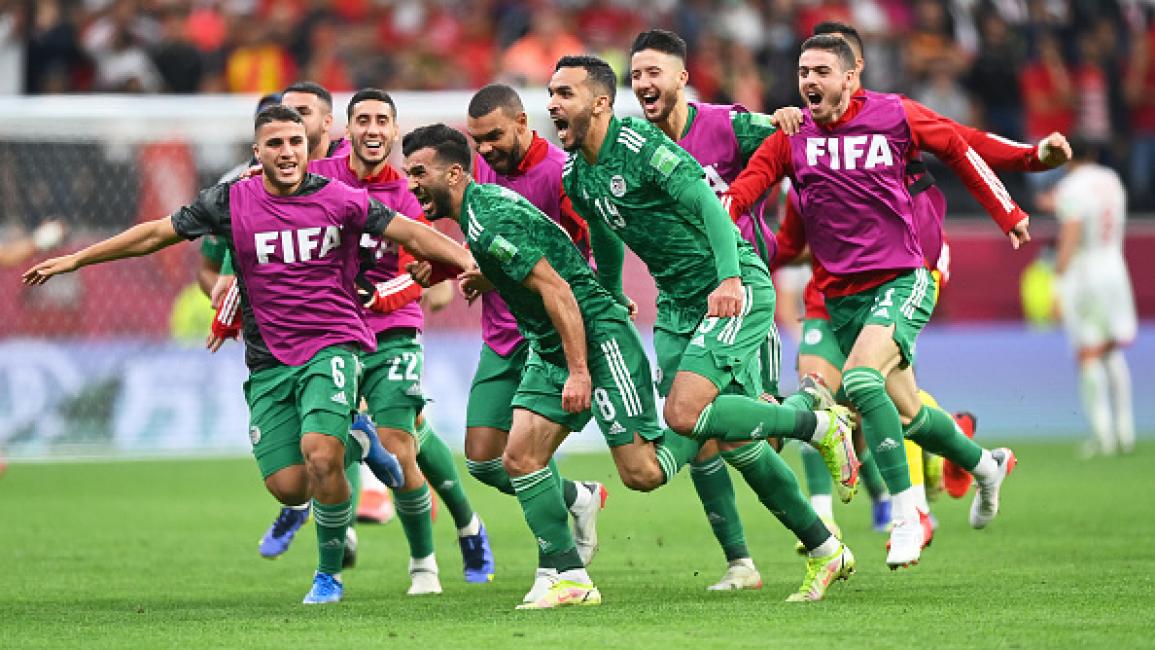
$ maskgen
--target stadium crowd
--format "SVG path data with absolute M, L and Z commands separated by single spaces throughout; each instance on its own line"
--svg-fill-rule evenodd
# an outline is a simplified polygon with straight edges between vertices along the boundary
M 77 92 L 268 93 L 307 77 L 337 92 L 368 86 L 425 90 L 478 88 L 496 79 L 517 85 L 544 85 L 559 55 L 577 52 L 595 53 L 623 71 L 631 36 L 651 25 L 671 28 L 684 36 L 690 47 L 689 70 L 697 93 L 706 101 L 738 101 L 757 111 L 797 102 L 795 72 L 797 47 L 816 22 L 833 19 L 855 24 L 866 38 L 866 85 L 878 90 L 906 93 L 947 117 L 1021 140 L 1036 141 L 1051 131 L 1077 134 L 1103 147 L 1106 162 L 1127 176 L 1134 203 L 1151 207 L 1155 164 L 1155 6 L 1147 0 L 697 0 L 538 0 L 530 3 L 505 0 L 289 0 L 0 0 L 0 94 Z

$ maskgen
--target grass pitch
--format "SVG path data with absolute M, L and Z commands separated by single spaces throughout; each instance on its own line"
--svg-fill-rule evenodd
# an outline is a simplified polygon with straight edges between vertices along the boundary
M 336 606 L 303 607 L 315 560 L 311 522 L 288 553 L 276 562 L 259 558 L 255 543 L 278 509 L 263 490 L 251 459 L 12 466 L 0 481 L 0 647 L 345 647 L 471 648 L 826 647 L 1150 647 L 1155 644 L 1155 504 L 1152 499 L 1155 446 L 1146 444 L 1132 457 L 1085 462 L 1075 461 L 1072 444 L 1014 444 L 1021 464 L 1008 482 L 999 519 L 985 531 L 971 531 L 965 521 L 970 499 L 935 504 L 940 530 L 918 567 L 893 573 L 884 566 L 884 537 L 869 530 L 867 497 L 835 510 L 860 568 L 850 582 L 833 586 L 825 602 L 810 605 L 781 602 L 801 581 L 804 563 L 791 551 L 792 538 L 763 510 L 733 471 L 752 552 L 766 584 L 759 592 L 707 593 L 705 589 L 725 568 L 686 475 L 653 494 L 629 493 L 616 478 L 608 455 L 570 456 L 561 463 L 567 476 L 605 481 L 612 492 L 600 522 L 602 549 L 590 571 L 606 598 L 603 607 L 521 613 L 512 609 L 531 583 L 536 550 L 515 502 L 461 474 L 490 531 L 499 570 L 491 585 L 464 584 L 452 522 L 442 507 L 435 535 L 445 594 L 435 597 L 407 598 L 406 549 L 400 525 L 362 526 L 359 565 L 346 573 L 346 602 Z

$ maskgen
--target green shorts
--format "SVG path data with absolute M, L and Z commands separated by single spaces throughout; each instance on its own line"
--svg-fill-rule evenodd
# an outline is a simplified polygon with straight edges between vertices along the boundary
M 566 427 L 571 431 L 580 431 L 592 418 L 596 419 L 609 447 L 618 447 L 633 442 L 635 433 L 645 440 L 660 439 L 663 432 L 658 422 L 649 362 L 636 329 L 628 322 L 611 321 L 597 324 L 598 331 L 589 335 L 587 360 L 593 387 L 591 409 L 580 413 L 568 413 L 562 408 L 561 395 L 569 371 L 565 366 L 543 358 L 531 349 L 513 405 L 533 412 Z
M 245 397 L 250 411 L 250 436 L 252 450 L 264 479 L 285 467 L 304 463 L 301 447 L 302 433 L 319 433 L 336 437 L 347 446 L 352 415 L 357 406 L 358 386 L 361 370 L 358 352 L 347 346 L 330 346 L 319 351 L 307 362 L 298 366 L 285 365 L 258 371 L 250 375 L 244 386 Z
M 701 311 L 692 314 L 682 310 L 667 308 L 666 314 L 659 314 L 654 333 L 654 344 L 659 366 L 659 374 L 656 381 L 660 395 L 668 395 L 676 372 L 689 371 L 707 378 L 723 393 L 741 394 L 756 397 L 764 391 L 777 392 L 780 358 L 779 341 L 774 319 L 776 294 L 768 279 L 765 283 L 743 284 L 745 294 L 742 313 L 738 316 L 726 318 L 702 317 Z M 696 316 L 697 326 L 687 331 L 686 322 Z
M 522 379 L 530 344 L 524 340 L 506 357 L 502 357 L 489 346 L 483 343 L 478 364 L 471 386 L 466 411 L 466 427 L 490 427 L 508 432 L 512 426 L 512 402 Z
M 841 371 L 846 361 L 846 354 L 843 353 L 828 319 L 813 318 L 804 320 L 802 326 L 802 335 L 798 352 L 799 357 L 805 355 L 816 356 L 828 362 L 835 368 Z
M 867 325 L 894 326 L 893 339 L 899 348 L 902 358 L 902 368 L 914 364 L 917 335 L 929 320 L 935 305 L 937 289 L 930 272 L 923 267 L 905 273 L 877 287 L 847 296 L 826 299 L 826 304 L 830 317 L 830 324 L 843 354 L 848 356 L 863 328 Z
M 422 393 L 421 380 L 423 372 L 423 349 L 419 332 L 412 328 L 399 328 L 382 332 L 377 335 L 377 352 L 362 354 L 361 359 L 363 366 L 362 395 L 366 401 L 370 413 L 378 427 L 394 429 L 411 433 L 415 432 L 415 420 L 427 401 Z

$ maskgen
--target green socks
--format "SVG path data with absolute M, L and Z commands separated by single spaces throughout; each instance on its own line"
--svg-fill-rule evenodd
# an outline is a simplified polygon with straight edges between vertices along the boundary
M 318 564 L 317 571 L 334 575 L 341 573 L 345 545 L 346 531 L 354 517 L 354 512 L 352 498 L 337 504 L 322 504 L 313 499 L 313 514 L 315 523 L 318 549 Z
M 690 462 L 698 454 L 701 445 L 698 441 L 680 435 L 669 429 L 664 429 L 662 438 L 655 442 L 655 451 L 658 463 L 665 477 L 663 483 L 668 483 L 686 463 Z
M 492 459 L 481 461 L 466 459 L 466 466 L 468 471 L 475 479 L 508 495 L 515 495 L 515 491 L 508 474 L 504 468 L 501 456 Z
M 724 451 L 722 455 L 728 463 L 737 469 L 765 506 L 782 524 L 794 533 L 808 551 L 818 547 L 830 537 L 830 533 L 803 495 L 795 477 L 783 460 L 763 441 L 757 441 L 734 450 Z
M 856 367 L 844 372 L 843 386 L 850 401 L 860 413 L 864 435 L 868 446 L 874 457 L 880 474 L 891 494 L 898 494 L 911 487 L 902 434 L 903 429 L 897 408 L 886 392 L 885 381 L 880 372 L 869 367 Z
M 772 404 L 738 395 L 720 395 L 702 411 L 694 431 L 694 437 L 700 439 L 715 438 L 729 442 L 760 440 L 770 437 L 779 437 L 809 440 L 813 437 L 817 424 L 817 416 L 811 410 L 801 410 L 788 406 Z
M 427 482 L 418 488 L 407 492 L 394 491 L 396 513 L 401 523 L 410 548 L 410 557 L 419 559 L 428 557 L 434 553 L 434 547 L 432 531 L 432 497 Z
M 461 484 L 460 477 L 454 462 L 452 453 L 448 446 L 432 429 L 427 418 L 417 430 L 417 442 L 418 446 L 417 463 L 428 482 L 436 491 L 449 511 L 458 529 L 467 526 L 472 522 L 474 512 Z
M 479 481 L 509 495 L 516 495 L 516 492 L 508 474 L 504 468 L 502 458 L 498 458 L 482 461 L 477 461 L 466 459 L 466 465 L 470 474 Z M 551 459 L 548 466 L 553 474 L 560 479 L 564 502 L 567 508 L 572 506 L 577 494 L 576 485 L 570 479 L 561 478 L 555 460 Z
M 727 561 L 750 557 L 737 507 L 735 492 L 726 467 L 719 454 L 704 461 L 691 463 L 690 470 L 692 481 L 714 534 L 724 552 Z
M 888 491 L 868 446 L 859 456 L 861 464 L 860 471 L 860 476 L 871 499 L 877 501 L 885 496 L 889 496 Z
M 903 429 L 905 436 L 927 451 L 945 458 L 969 471 L 974 470 L 982 456 L 982 448 L 959 430 L 953 418 L 941 409 L 924 405 L 909 425 Z
M 562 495 L 562 489 L 551 468 L 549 466 L 520 477 L 510 477 L 526 521 L 536 539 L 539 550 L 539 568 L 555 568 L 560 572 L 583 567 L 569 525 L 569 517 Z

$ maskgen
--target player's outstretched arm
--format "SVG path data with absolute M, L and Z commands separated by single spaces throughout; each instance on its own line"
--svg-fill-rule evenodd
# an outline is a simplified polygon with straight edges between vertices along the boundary
M 30 285 L 39 285 L 45 283 L 51 276 L 74 271 L 85 266 L 130 257 L 147 255 L 182 240 L 175 230 L 170 217 L 139 224 L 119 234 L 72 254 L 47 260 L 36 265 L 23 274 L 24 283 Z
M 955 128 L 945 121 L 927 113 L 919 105 L 904 98 L 903 105 L 911 132 L 917 146 L 935 155 L 959 175 L 970 192 L 1009 238 L 1013 247 L 1017 249 L 1023 244 L 1030 241 L 1029 226 L 1029 217 L 1013 200 L 999 178 L 990 167 L 968 144 Z
M 588 369 L 587 352 L 584 323 L 579 306 L 568 283 L 559 275 L 543 256 L 536 263 L 522 284 L 541 296 L 545 309 L 561 340 L 569 372 L 562 394 L 562 406 L 567 412 L 576 413 L 589 409 L 591 403 L 592 381 Z
M 779 130 L 765 140 L 752 155 L 747 165 L 727 190 L 723 197 L 723 204 L 732 218 L 736 218 L 744 213 L 774 185 L 778 183 L 790 170 L 790 147 L 788 138 L 783 131 Z
M 464 271 L 474 266 L 474 260 L 465 248 L 447 236 L 432 228 L 412 219 L 401 217 L 392 219 L 381 234 L 386 238 L 404 247 L 416 257 L 421 259 L 453 265 Z

